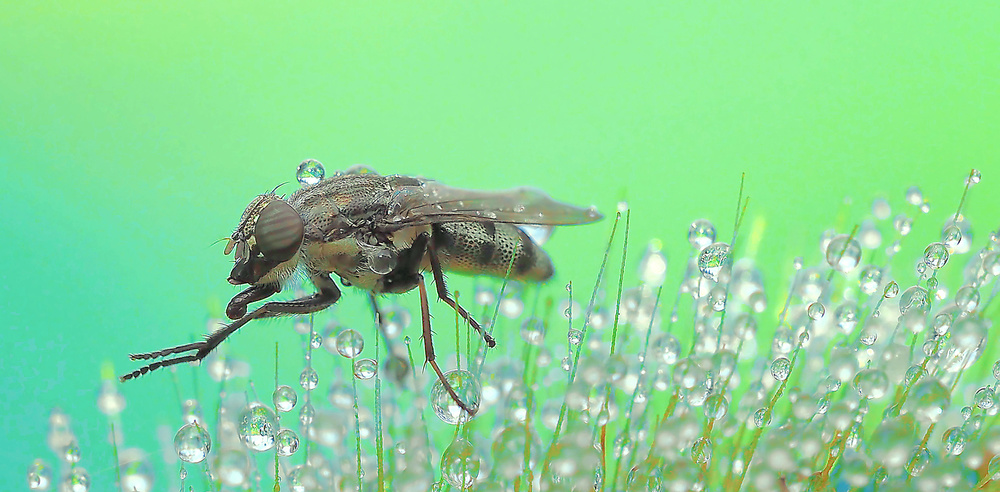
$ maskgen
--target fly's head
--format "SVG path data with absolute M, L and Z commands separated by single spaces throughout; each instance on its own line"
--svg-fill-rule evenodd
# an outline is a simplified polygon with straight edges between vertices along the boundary
M 294 268 L 294 262 L 289 261 L 295 258 L 302 244 L 304 235 L 304 225 L 302 219 L 296 210 L 279 196 L 272 193 L 258 195 L 246 208 L 225 249 L 225 255 L 235 251 L 235 263 L 228 280 L 233 285 L 262 283 L 273 283 L 283 278 L 282 273 L 290 273 Z

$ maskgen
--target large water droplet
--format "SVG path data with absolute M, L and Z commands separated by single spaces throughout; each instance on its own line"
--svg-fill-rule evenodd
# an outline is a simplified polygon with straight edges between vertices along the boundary
M 862 250 L 859 242 L 848 235 L 843 234 L 834 237 L 829 243 L 826 249 L 825 256 L 827 263 L 835 269 L 843 273 L 848 273 L 854 270 L 860 262 Z
M 299 164 L 296 173 L 296 180 L 302 185 L 313 185 L 320 182 L 323 178 L 325 174 L 325 170 L 323 166 L 318 160 L 312 159 L 306 159 Z
M 282 429 L 277 435 L 275 447 L 278 455 L 281 456 L 289 456 L 295 453 L 299 446 L 299 438 L 293 430 L 289 429 Z
M 781 357 L 776 359 L 772 362 L 770 371 L 773 378 L 778 381 L 785 381 L 788 377 L 791 371 L 791 364 L 790 360 L 784 357 Z
M 279 385 L 272 394 L 272 400 L 277 411 L 282 412 L 287 412 L 292 410 L 296 404 L 297 400 L 297 395 L 293 388 L 287 385 Z
M 242 413 L 238 430 L 241 441 L 250 449 L 254 451 L 266 451 L 274 446 L 278 427 L 276 414 L 268 407 L 258 402 L 253 402 L 246 406 Z
M 711 244 L 715 241 L 716 233 L 714 225 L 709 221 L 705 219 L 697 219 L 690 225 L 688 233 L 688 239 L 691 246 L 699 250 L 703 249 Z
M 175 435 L 174 440 L 174 447 L 179 459 L 185 462 L 192 463 L 201 463 L 207 456 L 211 449 L 211 438 L 209 433 L 197 423 L 189 423 L 182 426 Z
M 364 339 L 358 332 L 352 329 L 344 329 L 336 338 L 337 352 L 345 358 L 353 358 L 360 354 L 364 347 Z
M 355 377 L 364 380 L 371 379 L 377 372 L 377 364 L 372 358 L 365 358 L 355 361 L 353 371 Z
M 482 389 L 478 379 L 466 370 L 453 370 L 445 373 L 445 377 L 465 406 L 474 411 L 478 410 L 482 397 Z M 430 402 L 435 414 L 444 422 L 453 425 L 470 420 L 472 416 L 468 415 L 451 397 L 440 380 L 436 380 L 432 388 Z
M 933 269 L 939 269 L 946 265 L 949 258 L 949 254 L 947 246 L 943 243 L 937 242 L 929 244 L 924 252 L 924 263 L 929 267 Z
M 698 260 L 698 266 L 700 271 L 704 277 L 714 281 L 718 281 L 720 273 L 729 260 L 730 245 L 719 242 L 710 245 L 704 248 L 699 255 Z
M 440 466 L 443 478 L 452 486 L 464 489 L 472 486 L 479 475 L 481 461 L 473 446 L 468 440 L 457 437 L 442 454 Z

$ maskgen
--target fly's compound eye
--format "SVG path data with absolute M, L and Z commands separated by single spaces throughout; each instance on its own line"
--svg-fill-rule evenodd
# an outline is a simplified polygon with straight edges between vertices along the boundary
M 301 245 L 304 233 L 304 225 L 300 216 L 287 202 L 280 200 L 273 200 L 260 213 L 254 229 L 254 235 L 257 248 L 266 259 L 278 262 L 285 261 L 293 257 Z

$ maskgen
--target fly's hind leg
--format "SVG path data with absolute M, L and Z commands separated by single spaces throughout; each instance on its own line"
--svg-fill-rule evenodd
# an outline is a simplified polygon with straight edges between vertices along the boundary
M 480 324 L 468 312 L 452 299 L 446 285 L 442 269 L 433 238 L 428 244 L 428 254 L 435 283 L 437 294 L 440 299 L 450 306 L 482 336 L 487 346 L 491 348 L 495 347 L 496 343 L 494 338 L 482 328 Z
M 446 391 L 455 403 L 467 414 L 467 418 L 474 416 L 478 410 L 478 404 L 475 406 L 470 406 L 461 399 L 447 379 L 437 363 L 433 347 L 427 291 L 422 276 L 418 284 L 420 295 L 422 328 L 425 357 L 426 363 L 430 364 Z
M 147 353 L 131 354 L 130 360 L 148 360 L 193 351 L 195 353 L 167 359 L 158 360 L 120 377 L 121 382 L 136 378 L 157 369 L 182 363 L 199 361 L 203 359 L 225 339 L 252 320 L 290 314 L 307 314 L 319 311 L 335 303 L 341 295 L 340 291 L 328 276 L 317 276 L 312 279 L 320 291 L 313 295 L 294 300 L 269 302 L 244 315 L 232 323 L 212 333 L 203 340 Z M 244 291 L 243 295 L 249 291 Z

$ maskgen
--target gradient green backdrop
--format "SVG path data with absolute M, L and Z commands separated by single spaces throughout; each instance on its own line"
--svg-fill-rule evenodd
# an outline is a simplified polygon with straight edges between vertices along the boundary
M 887 196 L 899 209 L 906 187 L 919 183 L 938 215 L 918 225 L 916 245 L 936 236 L 945 210 L 955 210 L 968 168 L 979 167 L 984 179 L 967 204 L 979 242 L 997 225 L 1000 202 L 1000 5 L 995 2 L 383 2 L 5 2 L 0 8 L 0 290 L 0 388 L 0 413 L 0 482 L 19 484 L 32 457 L 54 458 L 44 445 L 48 411 L 58 405 L 70 414 L 97 491 L 113 481 L 105 419 L 93 407 L 102 363 L 109 360 L 118 374 L 135 367 L 125 354 L 183 342 L 203 330 L 207 316 L 237 290 L 224 282 L 231 264 L 211 242 L 230 233 L 249 198 L 293 177 L 296 162 L 312 156 L 333 169 L 364 162 L 384 173 L 423 174 L 457 186 L 498 189 L 520 185 L 540 186 L 558 198 L 611 211 L 622 198 L 632 205 L 633 258 L 653 236 L 665 239 L 674 286 L 686 253 L 686 228 L 693 218 L 708 217 L 729 237 L 741 171 L 746 171 L 751 216 L 767 221 L 759 253 L 772 299 L 781 297 L 793 255 L 819 260 L 819 234 L 845 213 L 861 216 L 874 196 Z M 165 372 L 122 386 L 129 405 L 121 420 L 128 444 L 156 450 L 155 426 L 178 424 L 175 400 Z M 609 224 L 559 231 L 549 247 L 556 260 L 559 285 L 572 278 L 590 286 Z M 283 328 L 263 323 L 230 341 L 230 352 L 265 354 Z

